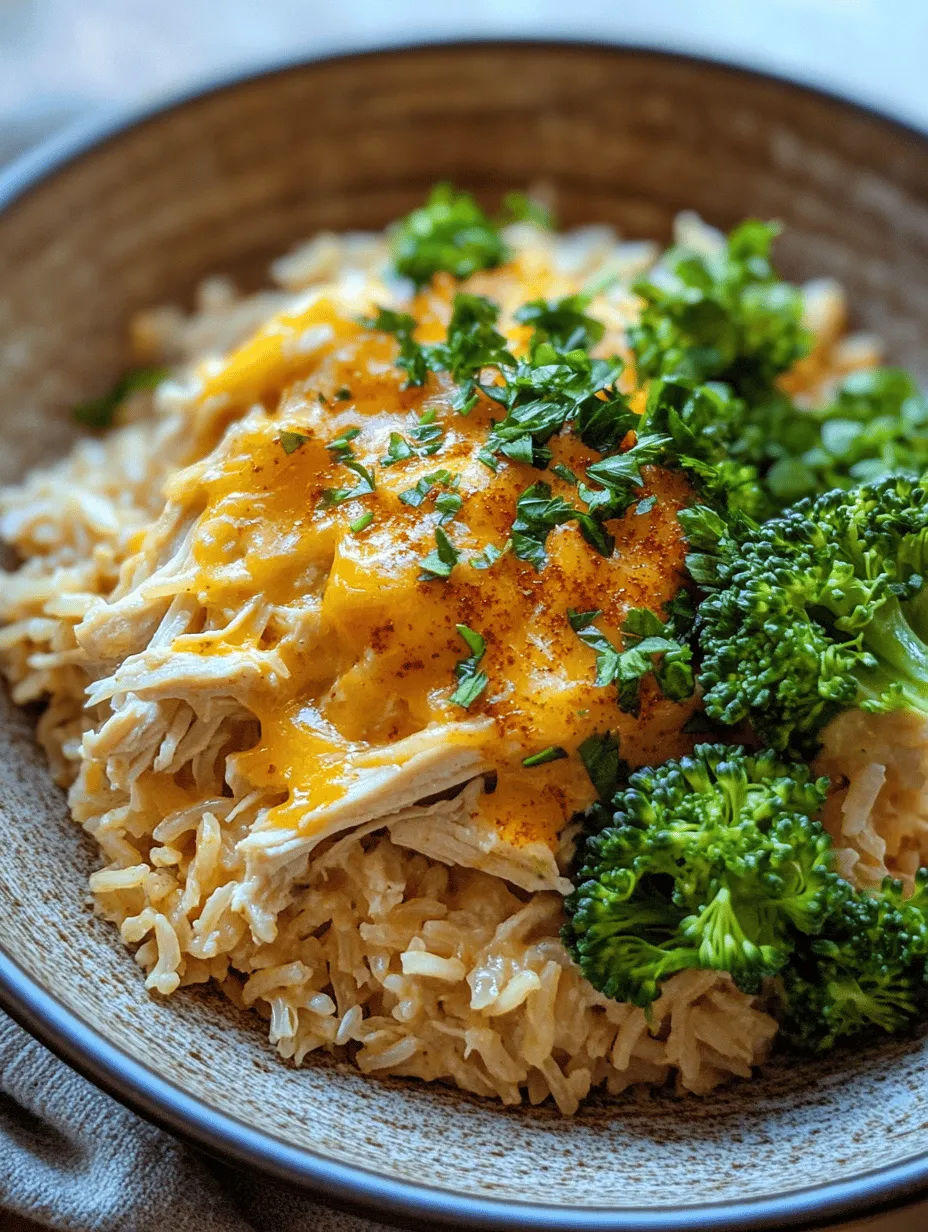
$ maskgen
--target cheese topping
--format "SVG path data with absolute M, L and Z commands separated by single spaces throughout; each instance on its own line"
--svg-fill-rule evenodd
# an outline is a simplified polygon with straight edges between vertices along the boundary
M 595 685 L 595 656 L 568 624 L 568 609 L 602 611 L 596 625 L 619 647 L 621 625 L 630 608 L 661 609 L 681 584 L 684 548 L 676 513 L 691 497 L 682 474 L 645 467 L 641 502 L 605 528 L 616 537 L 614 553 L 604 558 L 570 522 L 550 530 L 542 570 L 506 551 L 490 568 L 477 567 L 488 544 L 502 551 L 512 528 L 518 496 L 542 476 L 555 494 L 574 499 L 576 490 L 555 472 L 500 457 L 496 473 L 477 457 L 501 408 L 483 394 L 469 415 L 452 409 L 450 377 L 434 373 L 423 387 L 407 388 L 393 337 L 367 329 L 322 297 L 302 311 L 273 321 L 205 380 L 201 408 L 250 410 L 229 427 L 212 453 L 172 479 L 167 497 L 196 513 L 184 590 L 204 608 L 206 632 L 180 635 L 173 651 L 215 656 L 246 646 L 263 653 L 260 677 L 247 696 L 262 733 L 255 747 L 234 756 L 236 771 L 256 786 L 282 794 L 267 822 L 303 831 L 323 809 L 344 800 L 373 772 L 390 774 L 427 746 L 471 749 L 488 785 L 479 802 L 480 817 L 510 843 L 554 843 L 568 819 L 596 797 L 576 748 L 590 735 L 611 730 L 620 737 L 623 756 L 636 765 L 677 755 L 691 744 L 680 731 L 691 707 L 664 699 L 651 677 L 644 679 L 638 716 L 620 711 L 614 688 Z M 457 626 L 480 633 L 487 645 L 480 667 L 490 683 L 467 710 L 454 703 L 455 666 L 469 654 Z M 439 282 L 413 304 L 423 341 L 443 337 L 450 289 Z M 567 429 L 550 440 L 554 460 L 579 473 L 600 457 Z M 458 557 L 447 578 L 430 576 L 422 561 L 436 548 L 436 531 L 446 534 Z M 522 761 L 554 745 L 567 756 L 526 768 Z M 409 448 L 399 461 L 390 460 L 397 433 Z M 508 333 L 516 347 L 527 331 L 518 325 Z

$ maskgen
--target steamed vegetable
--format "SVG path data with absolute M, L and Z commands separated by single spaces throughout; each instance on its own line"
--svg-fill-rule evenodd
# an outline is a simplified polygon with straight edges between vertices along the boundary
M 928 1006 L 928 869 L 918 872 L 913 895 L 905 897 L 901 883 L 887 879 L 878 893 L 858 891 L 834 872 L 831 840 L 816 819 L 827 795 L 828 779 L 815 779 L 804 764 L 783 762 L 770 749 L 753 754 L 738 746 L 701 745 L 689 756 L 635 772 L 613 798 L 611 813 L 597 805 L 588 814 L 588 835 L 578 851 L 574 893 L 567 899 L 563 940 L 587 979 L 607 996 L 647 1008 L 660 994 L 662 982 L 678 971 L 696 968 L 727 972 L 743 992 L 764 994 L 781 1021 L 784 1039 L 803 1050 L 824 1051 L 850 1036 L 873 1032 L 899 1033 L 924 1015 Z
M 696 625 L 702 658 L 699 676 L 708 717 L 729 725 L 748 719 L 761 739 L 776 749 L 811 755 L 818 746 L 818 732 L 841 710 L 856 707 L 872 711 L 906 709 L 928 715 L 928 483 L 898 475 L 845 492 L 840 489 L 800 504 L 760 526 L 731 527 L 708 509 L 687 509 L 681 514 L 693 551 L 688 558 L 690 573 L 708 595 L 699 607 Z
M 614 798 L 611 823 L 586 841 L 580 856 L 575 891 L 568 900 L 564 940 L 588 980 L 608 996 L 645 1006 L 653 1002 L 665 977 L 690 967 L 730 971 L 739 986 L 754 993 L 788 962 L 795 927 L 815 932 L 846 886 L 830 870 L 830 841 L 815 818 L 825 800 L 827 780 L 815 780 L 806 767 L 781 763 L 771 751 L 753 755 L 738 747 L 701 745 L 688 757 L 636 772 Z

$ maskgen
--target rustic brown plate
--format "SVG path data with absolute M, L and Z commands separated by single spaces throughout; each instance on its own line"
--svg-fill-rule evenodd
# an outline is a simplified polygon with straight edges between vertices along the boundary
M 46 146 L 0 178 L 0 483 L 66 450 L 72 435 L 67 407 L 107 388 L 126 363 L 124 326 L 135 308 L 188 293 L 202 276 L 229 269 L 254 282 L 268 259 L 320 228 L 379 227 L 420 200 L 431 182 L 447 177 L 495 201 L 501 191 L 544 176 L 556 184 L 564 223 L 606 220 L 630 236 L 667 236 L 675 212 L 692 207 L 723 226 L 752 214 L 783 218 L 782 264 L 791 275 L 834 274 L 846 284 L 860 324 L 885 336 L 893 359 L 928 373 L 928 144 L 922 136 L 836 99 L 765 77 L 679 57 L 601 45 L 463 44 L 349 56 L 291 67 L 217 88 Z M 72 823 L 33 743 L 30 720 L 0 698 L 0 992 L 5 1008 L 81 1070 L 143 1114 L 217 1152 L 389 1217 L 492 1226 L 684 1229 L 778 1227 L 856 1213 L 903 1198 L 928 1183 L 928 1090 L 925 1042 L 908 1040 L 811 1064 L 777 1062 L 759 1079 L 702 1099 L 595 1102 L 569 1122 L 547 1108 L 510 1110 L 416 1082 L 375 1081 L 325 1059 L 295 1071 L 276 1060 L 259 1025 L 216 995 L 184 991 L 166 1002 L 146 996 L 139 973 L 112 928 L 93 917 L 84 886 L 95 855 Z

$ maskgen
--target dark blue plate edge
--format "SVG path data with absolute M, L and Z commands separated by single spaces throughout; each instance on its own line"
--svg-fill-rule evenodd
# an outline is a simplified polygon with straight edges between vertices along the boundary
M 860 1215 L 865 1200 L 867 1215 L 901 1206 L 926 1183 L 928 1156 L 821 1187 L 807 1187 L 775 1198 L 679 1207 L 586 1209 L 475 1198 L 467 1194 L 388 1178 L 359 1167 L 353 1167 L 291 1145 L 269 1133 L 256 1129 L 194 1098 L 113 1043 L 37 983 L 6 951 L 0 948 L 0 1005 L 26 1030 L 79 1073 L 122 1103 L 168 1132 L 223 1158 L 233 1159 L 284 1182 L 312 1189 L 335 1203 L 396 1220 L 410 1218 L 422 1226 L 440 1224 L 461 1228 L 513 1228 L 572 1232 L 576 1229 L 603 1232 L 754 1232 L 800 1226 L 809 1229 Z
M 39 984 L 0 945 L 0 1007 L 45 1046 L 98 1087 L 171 1134 L 223 1158 L 235 1160 L 286 1183 L 314 1191 L 337 1205 L 424 1227 L 543 1229 L 553 1232 L 594 1229 L 598 1232 L 754 1232 L 800 1226 L 809 1230 L 897 1209 L 928 1190 L 928 1153 L 838 1182 L 806 1187 L 772 1198 L 671 1207 L 586 1209 L 478 1198 L 468 1194 L 389 1178 L 360 1167 L 349 1166 L 254 1129 L 192 1097 L 111 1042 Z M 21 155 L 0 174 L 0 211 L 5 211 L 39 185 L 94 148 L 167 112 L 259 78 L 299 70 L 313 64 L 401 52 L 488 47 L 593 48 L 681 62 L 756 78 L 851 109 L 861 116 L 925 142 L 927 131 L 832 90 L 710 56 L 649 46 L 566 36 L 546 39 L 464 37 L 437 41 L 413 39 L 362 47 L 353 44 L 224 74 L 135 107 L 97 111 Z

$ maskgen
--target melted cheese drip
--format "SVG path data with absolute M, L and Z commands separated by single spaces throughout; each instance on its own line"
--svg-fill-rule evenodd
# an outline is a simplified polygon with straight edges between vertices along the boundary
M 501 408 L 484 398 L 467 418 L 451 410 L 447 377 L 431 377 L 425 388 L 405 388 L 393 338 L 364 329 L 321 298 L 300 313 L 274 320 L 206 381 L 202 404 L 243 408 L 260 398 L 265 406 L 232 423 L 210 457 L 176 476 L 168 495 L 200 510 L 191 541 L 194 571 L 186 586 L 219 627 L 257 598 L 274 613 L 256 640 L 243 620 L 229 638 L 188 634 L 177 648 L 215 655 L 236 641 L 278 650 L 288 675 L 269 677 L 250 702 L 262 732 L 254 748 L 236 755 L 237 769 L 253 783 L 287 797 L 271 816 L 281 826 L 299 826 L 300 816 L 343 799 L 372 768 L 391 766 L 434 741 L 476 749 L 497 773 L 495 789 L 481 796 L 480 815 L 512 843 L 554 842 L 571 814 L 592 802 L 595 792 L 575 750 L 586 737 L 609 730 L 619 732 L 623 756 L 636 765 L 680 754 L 692 744 L 680 731 L 691 707 L 670 703 L 647 678 L 637 718 L 619 711 L 614 690 L 593 685 L 595 656 L 569 627 L 567 609 L 603 611 L 598 624 L 615 643 L 629 607 L 660 608 L 680 587 L 684 550 L 676 513 L 692 496 L 681 474 L 646 468 L 642 495 L 658 497 L 649 512 L 630 512 L 609 526 L 617 546 L 608 560 L 585 542 L 573 523 L 553 529 L 547 540 L 548 563 L 541 571 L 509 554 L 485 571 L 468 563 L 490 543 L 502 548 L 511 528 L 518 496 L 541 477 L 572 500 L 576 491 L 552 473 L 503 459 L 495 475 L 476 456 Z M 435 546 L 437 486 L 418 509 L 399 496 L 441 468 L 456 476 L 462 510 L 443 527 L 461 554 L 449 580 L 421 580 L 421 561 Z M 468 655 L 457 626 L 463 623 L 485 636 L 488 687 L 467 712 L 451 703 L 455 664 Z M 332 507 L 323 500 L 326 489 L 354 487 L 359 479 L 325 447 L 351 427 L 361 429 L 351 444 L 355 458 L 376 475 L 376 492 Z M 437 453 L 382 466 L 392 432 L 409 435 L 426 409 L 444 432 Z M 414 304 L 423 342 L 443 336 L 452 286 L 440 281 Z M 521 278 L 511 269 L 480 276 L 478 289 L 517 302 L 553 289 L 536 275 Z M 598 457 L 567 431 L 550 442 L 556 460 L 579 472 Z M 551 745 L 564 747 L 568 758 L 524 769 L 522 759 Z M 305 443 L 288 455 L 279 441 L 283 431 L 303 434 Z M 353 534 L 350 525 L 369 510 L 374 522 Z M 516 327 L 510 334 L 517 345 L 526 332 Z

